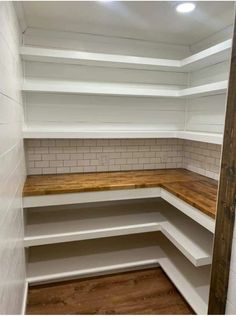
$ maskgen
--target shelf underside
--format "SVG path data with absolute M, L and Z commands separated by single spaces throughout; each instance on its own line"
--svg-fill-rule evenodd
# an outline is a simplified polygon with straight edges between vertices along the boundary
M 59 279 L 74 277 L 81 277 L 102 274 L 108 272 L 114 272 L 118 270 L 132 268 L 141 267 L 149 265 L 160 264 L 163 269 L 195 311 L 200 314 L 205 314 L 207 311 L 210 271 L 210 266 L 196 268 L 173 246 L 169 243 L 167 239 L 158 233 L 149 233 L 147 234 L 142 234 L 99 239 L 46 246 L 32 247 L 29 251 L 28 274 L 28 282 L 33 283 L 48 282 Z
M 159 199 L 146 201 L 142 200 L 131 202 L 115 202 L 86 205 L 62 206 L 47 208 L 27 209 L 27 222 L 25 240 L 25 247 L 65 242 L 115 236 L 141 233 L 145 232 L 160 231 L 196 266 L 211 264 L 212 242 L 213 235 L 208 231 L 167 203 Z

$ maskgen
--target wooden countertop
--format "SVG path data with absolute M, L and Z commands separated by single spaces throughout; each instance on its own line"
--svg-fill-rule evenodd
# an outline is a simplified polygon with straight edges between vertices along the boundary
M 191 205 L 197 208 L 206 214 L 215 219 L 217 191 L 218 186 L 216 181 L 184 169 L 164 169 L 162 170 L 134 171 L 116 172 L 106 172 L 78 174 L 37 175 L 33 176 L 28 176 L 24 185 L 23 196 L 33 196 L 84 192 L 108 190 L 129 189 L 155 187 L 161 187 L 180 198 Z

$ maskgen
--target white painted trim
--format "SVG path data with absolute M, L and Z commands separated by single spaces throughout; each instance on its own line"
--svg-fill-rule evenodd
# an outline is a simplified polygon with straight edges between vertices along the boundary
M 110 270 L 99 272 L 97 272 L 89 274 L 89 277 L 101 276 L 108 275 L 116 273 L 121 273 L 130 271 L 134 271 L 142 269 L 147 269 L 160 267 L 161 266 L 157 263 L 153 263 L 155 264 L 145 264 L 140 267 L 141 266 L 127 266 L 123 268 L 118 269 L 114 270 L 116 271 Z M 68 280 L 81 279 L 85 278 L 87 276 L 82 275 L 78 275 L 74 274 L 76 275 L 71 275 L 67 277 L 60 277 L 52 281 L 55 282 L 59 282 Z M 36 282 L 30 283 L 34 285 L 43 284 L 47 284 L 51 281 L 47 282 L 49 281 L 48 280 Z
M 156 58 L 132 56 L 125 55 L 109 54 L 80 51 L 57 49 L 51 49 L 39 47 L 35 47 L 27 46 L 21 47 L 20 52 L 23 60 L 61 63 L 76 64 L 99 65 L 114 67 L 119 67 L 122 65 L 129 68 L 144 69 L 178 71 L 180 72 L 193 70 L 199 68 L 208 66 L 228 59 L 233 40 L 227 40 L 181 60 L 164 59 Z
M 165 190 L 159 187 L 153 188 L 148 188 L 121 190 L 109 190 L 90 192 L 71 193 L 61 194 L 48 195 L 34 196 L 27 196 L 23 198 L 23 204 L 24 208 L 29 208 L 47 206 L 60 205 L 64 205 L 95 202 L 108 201 L 122 200 L 129 199 L 136 199 L 156 197 L 160 197 L 172 205 L 207 229 L 211 232 L 214 232 L 215 228 L 215 220 L 205 214 L 196 208 L 185 202 L 179 198 Z
M 26 280 L 24 285 L 23 298 L 21 311 L 21 315 L 25 315 L 26 313 L 27 302 L 28 292 L 28 285 L 29 285 L 27 280 Z
M 149 265 L 158 264 L 158 259 L 154 259 L 150 260 L 145 260 L 128 263 L 120 264 L 116 264 L 108 266 L 97 268 L 81 270 L 77 270 L 69 272 L 53 274 L 50 275 L 30 277 L 27 278 L 28 283 L 36 283 L 40 282 L 57 280 L 58 279 L 71 277 L 78 276 L 84 276 L 89 275 L 87 276 L 98 274 L 103 274 L 104 272 L 111 271 L 111 272 L 122 269 L 126 269 L 134 267 L 140 267 Z

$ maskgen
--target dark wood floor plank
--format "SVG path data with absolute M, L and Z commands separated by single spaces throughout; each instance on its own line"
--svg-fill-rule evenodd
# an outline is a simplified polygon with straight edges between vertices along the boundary
M 192 310 L 177 290 L 164 273 L 160 267 L 153 269 L 149 269 L 98 277 L 87 279 L 83 279 L 68 281 L 46 285 L 34 286 L 29 289 L 28 297 L 27 314 L 44 314 L 48 315 L 63 314 L 160 314 L 193 314 Z

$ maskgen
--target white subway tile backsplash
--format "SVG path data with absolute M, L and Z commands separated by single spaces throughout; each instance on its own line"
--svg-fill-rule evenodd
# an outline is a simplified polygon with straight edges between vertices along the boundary
M 39 154 L 29 154 L 27 157 L 29 161 L 38 161 L 42 160 L 42 156 Z
M 70 168 L 68 167 L 57 167 L 56 170 L 55 174 L 56 173 L 69 173 L 70 172 Z
M 77 166 L 77 161 L 75 160 L 65 160 L 64 162 L 64 166 L 68 167 L 72 167 Z
M 45 161 L 35 161 L 35 167 L 38 168 L 48 168 L 49 166 L 49 161 L 47 160 L 43 160 Z
M 84 159 L 87 159 L 85 160 L 90 159 L 96 159 L 97 155 L 96 157 L 96 153 L 85 153 L 84 155 Z
M 48 154 L 49 152 L 49 148 L 47 147 L 36 147 L 35 149 L 35 153 L 44 154 Z
M 46 161 L 55 160 L 56 159 L 56 155 L 54 154 L 43 154 L 42 156 L 42 160 Z
M 82 167 L 72 167 L 70 168 L 72 173 L 83 173 L 84 172 L 84 168 Z
M 55 158 L 52 159 L 63 160 L 69 160 L 70 158 L 70 154 L 56 154 Z
M 55 146 L 55 140 L 42 140 L 41 142 L 41 146 L 44 147 L 51 147 Z
M 186 141 L 175 139 L 94 139 L 91 140 L 85 139 L 72 140 L 68 139 L 50 141 L 42 140 L 44 146 L 41 146 L 40 140 L 30 141 L 25 141 L 26 155 L 28 158 L 28 174 L 36 174 L 35 168 L 41 174 L 46 173 L 45 170 L 52 172 L 53 169 L 55 173 L 70 172 L 93 172 L 108 171 L 153 169 L 168 168 L 185 168 L 218 180 L 220 163 L 221 147 L 222 146 L 192 141 Z M 49 162 L 49 169 L 46 163 L 44 168 L 41 160 Z M 47 143 L 49 147 L 44 147 Z M 53 147 L 49 146 L 53 143 Z
M 84 172 L 96 172 L 97 168 L 96 170 L 96 166 L 90 166 L 92 165 L 88 166 L 85 166 L 84 168 Z
M 88 160 L 84 160 L 80 159 L 82 160 L 77 160 L 77 165 L 80 167 L 89 166 L 90 165 L 90 161 Z
M 50 160 L 49 163 L 50 167 L 63 167 L 63 160 L 59 161 L 61 160 Z
M 36 175 L 43 174 L 43 169 L 41 168 L 37 168 L 33 167 L 35 168 L 28 168 L 28 169 L 27 171 L 29 175 Z
M 183 166 L 187 169 L 206 176 L 217 180 L 219 179 L 220 169 L 221 146 L 219 145 L 200 142 L 192 141 L 184 141 L 183 150 Z
M 53 174 L 57 173 L 57 169 L 55 168 L 50 167 L 48 168 L 43 168 L 42 171 L 43 174 Z
M 77 148 L 75 147 L 63 147 L 63 153 L 76 153 L 77 152 Z
M 74 160 L 83 159 L 84 159 L 84 154 L 82 153 L 75 153 L 77 154 L 72 154 L 70 155 L 70 159 Z
M 80 153 L 86 153 L 90 152 L 90 147 L 82 146 L 78 146 L 77 148 L 77 152 Z
M 53 153 L 54 154 L 59 153 L 63 153 L 63 149 L 65 148 L 61 147 L 49 147 L 48 149 L 49 153 Z

